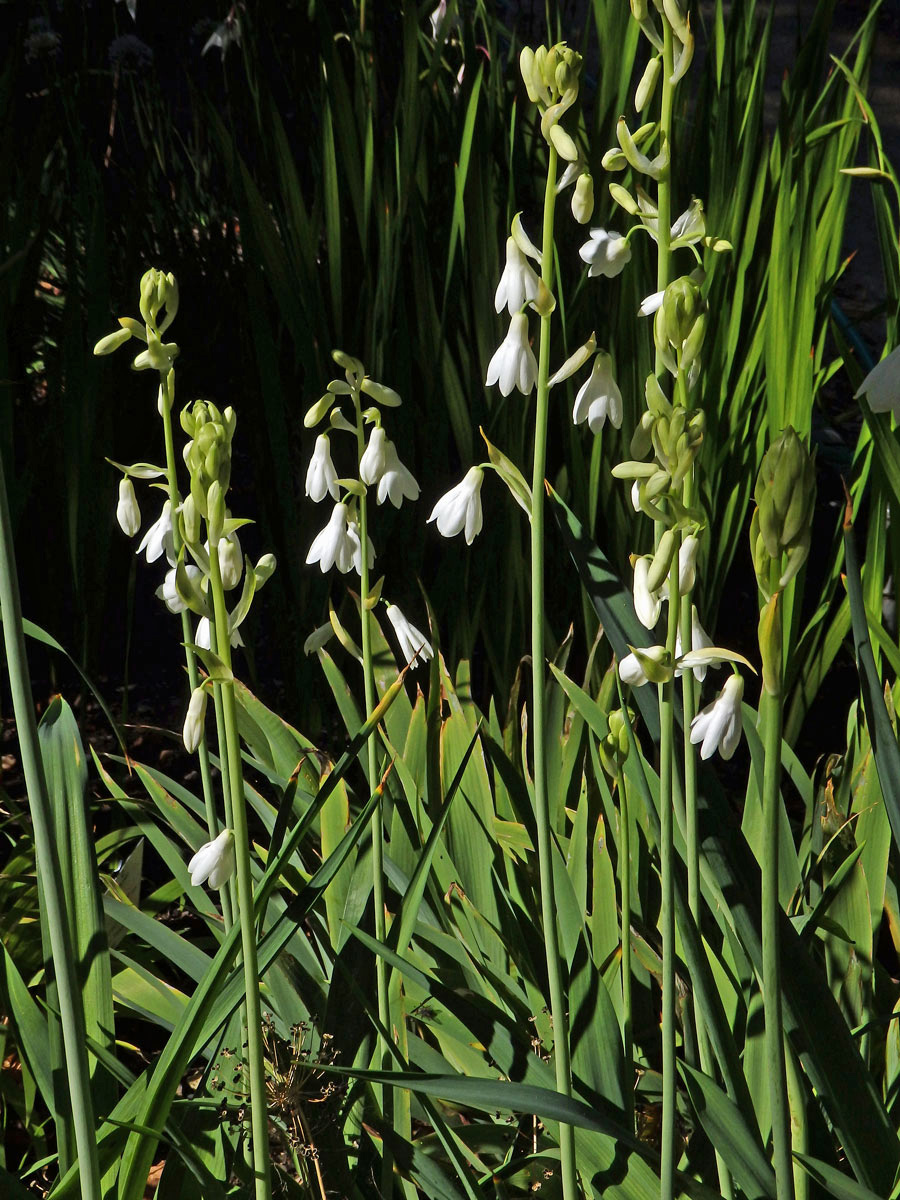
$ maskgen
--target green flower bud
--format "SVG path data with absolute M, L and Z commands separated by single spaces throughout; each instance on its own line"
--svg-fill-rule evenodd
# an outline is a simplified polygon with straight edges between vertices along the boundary
M 100 339 L 94 346 L 93 353 L 96 356 L 101 356 L 109 354 L 113 352 L 130 339 L 132 335 L 128 329 L 121 328 Z
M 604 770 L 611 779 L 615 779 L 627 759 L 630 747 L 628 729 L 634 719 L 634 714 L 631 709 L 615 709 L 608 714 L 608 734 L 598 745 L 599 757 Z
M 586 172 L 581 174 L 576 184 L 571 203 L 572 215 L 579 224 L 586 224 L 590 221 L 594 207 L 594 199 L 593 180 L 591 175 Z
M 643 113 L 653 99 L 662 68 L 662 63 L 659 56 L 654 56 L 649 60 L 636 90 L 634 100 L 635 110 L 639 113 Z
M 662 534 L 648 572 L 646 583 L 649 590 L 654 593 L 662 586 L 666 579 L 676 550 L 676 536 L 672 530 L 665 530 Z
M 276 567 L 276 559 L 273 554 L 267 553 L 262 556 L 256 565 L 255 570 L 257 591 L 264 585 L 273 574 Z
M 679 368 L 687 370 L 697 359 L 706 334 L 706 307 L 701 297 L 700 288 L 690 277 L 684 276 L 672 281 L 665 290 L 662 303 L 654 318 L 654 340 L 658 351 L 672 374 L 676 374 Z
M 182 503 L 181 508 L 183 539 L 189 545 L 195 546 L 200 542 L 201 524 L 201 515 L 197 508 L 192 494 L 188 494 Z
M 573 138 L 558 124 L 554 124 L 549 131 L 550 141 L 561 158 L 568 162 L 576 162 L 578 158 L 578 150 Z
M 207 530 L 211 550 L 217 547 L 224 531 L 225 513 L 225 504 L 223 491 L 218 479 L 213 479 L 207 493 Z
M 816 497 L 815 462 L 794 429 L 789 426 L 770 447 L 763 459 L 754 492 L 757 507 L 751 526 L 751 548 L 758 580 L 764 595 L 771 595 L 772 564 L 777 564 L 779 575 L 778 586 L 783 587 L 796 575 L 806 558 L 810 543 L 810 529 Z M 782 571 L 782 554 L 787 554 L 788 562 Z
M 526 46 L 521 50 L 519 64 L 522 77 L 530 101 L 536 105 L 539 101 L 539 95 L 535 85 L 535 53 L 530 47 Z

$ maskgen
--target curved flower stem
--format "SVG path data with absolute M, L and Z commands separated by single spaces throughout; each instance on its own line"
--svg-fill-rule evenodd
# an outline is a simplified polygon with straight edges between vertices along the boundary
M 777 1200 L 793 1200 L 794 1194 L 790 1115 L 788 1100 L 781 993 L 779 867 L 779 840 L 781 753 L 783 714 L 783 694 L 780 684 L 776 693 L 764 688 L 760 708 L 764 748 L 763 806 L 762 907 L 762 986 L 766 1028 L 766 1055 L 773 1137 L 773 1154 Z M 770 573 L 770 594 L 779 593 L 780 562 L 773 561 Z M 778 638 L 775 653 L 783 656 L 783 642 Z M 780 680 L 782 666 L 779 662 L 777 674 Z
M 19 589 L 3 467 L 0 457 L 0 609 L 3 615 L 3 634 L 14 715 L 33 828 L 35 852 L 56 983 L 75 1145 L 80 1171 L 80 1189 L 83 1200 L 97 1200 L 102 1192 L 81 986 L 78 979 L 66 903 L 57 856 L 60 848 L 54 844 L 52 811 L 40 749 L 23 631 Z
M 376 705 L 371 640 L 370 612 L 367 606 L 370 589 L 368 554 L 368 522 L 367 499 L 365 492 L 358 499 L 361 552 L 360 561 L 361 592 L 360 611 L 366 719 L 370 717 Z M 373 895 L 376 939 L 383 944 L 386 938 L 383 847 L 383 816 L 380 804 L 371 817 L 370 832 L 372 849 Z M 391 1030 L 390 1003 L 386 963 L 379 954 L 376 958 L 376 986 L 378 1015 L 381 1028 Z M 374 792 L 378 782 L 377 748 L 374 732 L 367 740 L 367 774 L 370 792 Z M 385 1144 L 382 1151 L 382 1196 L 389 1197 L 392 1190 L 393 1158 Z M 356 418 L 358 462 L 362 458 L 365 448 L 360 392 L 354 389 L 353 396 Z M 381 1089 L 382 1115 L 387 1125 L 391 1125 L 393 1105 L 391 1089 Z M 379 1070 L 390 1070 L 393 1059 L 379 1032 Z
M 531 563 L 532 726 L 534 766 L 534 797 L 538 847 L 542 915 L 553 1034 L 553 1054 L 557 1091 L 571 1097 L 571 1073 L 565 988 L 562 977 L 553 873 L 552 843 L 545 755 L 544 672 L 544 522 L 545 503 L 544 482 L 546 456 L 549 386 L 550 315 L 541 317 L 532 484 Z M 551 145 L 549 151 L 543 218 L 542 255 L 542 281 L 552 291 L 554 255 L 553 237 L 557 152 Z M 573 1127 L 560 1123 L 561 1172 L 564 1200 L 577 1200 L 578 1194 Z
M 177 479 L 177 471 L 171 411 L 174 400 L 174 369 L 166 375 L 160 374 L 161 403 L 165 446 L 167 487 L 172 516 L 173 541 L 176 557 L 183 546 L 177 518 L 177 510 L 181 502 Z M 207 739 L 204 731 L 198 746 L 198 754 L 208 834 L 211 841 L 219 834 L 220 828 L 215 806 Z M 184 651 L 190 689 L 192 694 L 200 682 L 196 658 L 190 646 L 194 641 L 194 632 L 189 611 L 185 610 L 181 612 L 182 640 L 186 644 Z M 220 892 L 225 928 L 230 928 L 233 920 L 230 886 Z M 215 698 L 217 726 L 220 722 L 221 700 L 217 686 Z M 223 788 L 227 797 L 227 769 L 224 764 L 225 756 L 223 752 Z M 219 744 L 224 746 L 220 731 Z
M 237 907 L 241 926 L 241 950 L 243 963 L 247 1032 L 247 1053 L 251 1110 L 252 1156 L 256 1200 L 271 1200 L 269 1161 L 268 1119 L 257 957 L 256 928 L 253 916 L 253 886 L 234 687 L 232 682 L 222 687 L 223 720 L 231 802 L 231 817 L 235 843 Z M 210 546 L 210 587 L 214 608 L 218 656 L 228 669 L 232 668 L 229 621 L 216 546 Z

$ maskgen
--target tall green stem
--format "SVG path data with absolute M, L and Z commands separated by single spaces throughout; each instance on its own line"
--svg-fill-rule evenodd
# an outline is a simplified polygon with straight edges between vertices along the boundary
M 674 679 L 660 685 L 660 818 L 661 830 L 660 849 L 661 871 L 662 1001 L 662 1059 L 663 1091 L 661 1145 L 661 1200 L 672 1200 L 674 1193 L 676 1104 L 675 1099 L 676 1058 L 675 980 L 674 859 L 674 795 L 673 786 L 674 764 Z M 674 659 L 679 617 L 679 567 L 677 553 L 670 566 L 668 586 L 669 596 L 668 623 L 666 648 Z
M 54 844 L 52 814 L 40 750 L 24 638 L 17 574 L 2 459 L 0 457 L 0 609 L 3 619 L 3 633 L 14 713 L 32 821 L 36 855 L 53 962 L 71 1104 L 71 1117 L 80 1173 L 80 1185 L 82 1200 L 99 1200 L 101 1184 L 81 990 L 77 975 L 66 902 L 57 855 L 58 849 Z
M 271 1200 L 267 1102 L 257 959 L 256 929 L 253 914 L 253 889 L 249 840 L 243 785 L 241 754 L 233 683 L 222 688 L 223 715 L 230 790 L 235 853 L 238 909 L 241 928 L 241 950 L 243 963 L 247 1030 L 247 1052 L 251 1109 L 252 1155 L 256 1200 Z M 210 586 L 214 607 L 218 656 L 230 670 L 231 654 L 229 621 L 216 546 L 210 546 Z
M 571 1073 L 565 988 L 562 980 L 553 871 L 552 842 L 545 754 L 544 669 L 544 525 L 545 502 L 544 483 L 546 456 L 549 386 L 550 315 L 541 316 L 532 483 L 531 566 L 532 729 L 533 735 L 535 816 L 537 831 L 542 915 L 553 1032 L 553 1053 L 557 1090 L 571 1096 Z M 548 169 L 544 203 L 542 245 L 542 281 L 552 292 L 554 253 L 553 239 L 557 153 L 551 145 L 548 155 Z M 560 1124 L 561 1169 L 564 1200 L 576 1200 L 578 1193 L 573 1127 Z
M 764 748 L 763 805 L 762 908 L 762 985 L 766 1030 L 766 1054 L 773 1136 L 773 1149 L 777 1200 L 793 1200 L 794 1194 L 790 1118 L 788 1101 L 781 994 L 779 868 L 779 827 L 783 696 L 780 684 L 783 664 L 779 660 L 776 672 L 769 672 L 770 677 L 778 680 L 777 692 L 764 688 L 760 709 Z M 779 590 L 780 562 L 773 562 L 770 574 L 770 591 L 774 596 Z M 781 658 L 783 651 L 780 637 L 772 651 Z
M 360 612 L 366 718 L 370 717 L 376 705 L 371 640 L 370 612 L 367 606 L 370 589 L 368 554 L 368 523 L 367 498 L 364 492 L 358 499 L 361 549 L 360 564 L 361 589 Z M 386 938 L 383 845 L 383 818 L 380 804 L 373 813 L 370 824 L 376 939 L 383 944 Z M 378 1015 L 381 1028 L 390 1031 L 390 1004 L 386 962 L 379 954 L 376 958 L 376 986 Z M 367 771 L 370 793 L 377 787 L 377 749 L 374 733 L 367 740 Z M 357 454 L 360 461 L 365 449 L 360 391 L 353 391 L 357 428 Z M 385 1145 L 382 1160 L 382 1196 L 390 1196 L 393 1158 Z M 379 1033 L 380 1060 L 378 1069 L 389 1070 L 393 1058 Z M 384 1089 L 381 1096 L 383 1117 L 389 1125 L 392 1106 L 390 1089 Z
M 631 922 L 631 875 L 630 822 L 626 786 L 623 768 L 620 762 L 617 767 L 617 786 L 619 801 L 619 867 L 621 898 L 621 935 L 622 957 L 621 962 L 623 1014 L 623 1037 L 626 1089 L 626 1107 L 630 1129 L 634 1129 L 634 1063 L 631 952 L 630 930 Z

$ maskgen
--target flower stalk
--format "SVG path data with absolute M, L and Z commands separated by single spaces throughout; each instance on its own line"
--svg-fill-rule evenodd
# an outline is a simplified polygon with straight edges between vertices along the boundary
M 553 850 L 549 811 L 547 769 L 545 756 L 544 581 L 545 476 L 549 393 L 549 362 L 551 322 L 549 313 L 541 315 L 531 496 L 531 611 L 532 711 L 535 813 L 538 848 L 542 916 L 553 1031 L 553 1057 L 557 1090 L 570 1097 L 572 1092 L 566 993 L 562 977 L 552 859 Z M 554 255 L 553 236 L 556 191 L 557 151 L 551 144 L 549 148 L 543 219 L 541 280 L 551 290 Z M 578 1192 L 573 1127 L 560 1123 L 560 1157 L 564 1200 L 577 1200 Z
M 253 885 L 234 686 L 233 680 L 221 688 L 226 752 L 223 757 L 227 758 L 236 879 L 237 907 L 241 928 L 241 953 L 244 975 L 247 1052 L 251 1113 L 252 1162 L 255 1200 L 271 1200 L 267 1099 L 262 1031 L 255 921 L 253 917 Z M 210 590 L 213 602 L 218 656 L 227 670 L 231 670 L 231 649 L 229 615 L 226 606 L 217 547 L 211 541 L 209 558 L 210 570 Z

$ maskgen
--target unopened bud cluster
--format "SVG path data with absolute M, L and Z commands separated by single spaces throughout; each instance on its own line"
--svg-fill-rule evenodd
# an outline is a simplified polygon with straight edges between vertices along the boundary
M 162 343 L 162 336 L 177 315 L 179 300 L 178 286 L 173 274 L 150 268 L 141 279 L 139 306 L 143 325 L 134 318 L 118 318 L 120 328 L 99 340 L 94 347 L 94 355 L 108 355 L 134 337 L 146 344 L 146 349 L 138 354 L 131 365 L 137 370 L 153 369 L 164 375 L 168 374 L 179 352 L 177 343 Z
M 754 492 L 756 507 L 752 518 L 750 535 L 753 560 L 759 586 L 767 600 L 773 592 L 772 583 L 777 574 L 777 588 L 783 588 L 795 577 L 806 559 L 810 548 L 811 525 L 816 496 L 815 461 L 793 428 L 789 426 L 769 448 L 763 459 Z
M 562 126 L 561 120 L 578 98 L 583 63 L 581 55 L 562 42 L 551 47 L 523 48 L 520 55 L 520 71 L 530 100 L 541 113 L 541 134 L 567 165 L 556 186 L 557 193 L 574 184 L 571 208 L 574 218 L 582 225 L 590 221 L 594 205 L 593 180 L 587 168 L 586 155 L 574 136 Z

